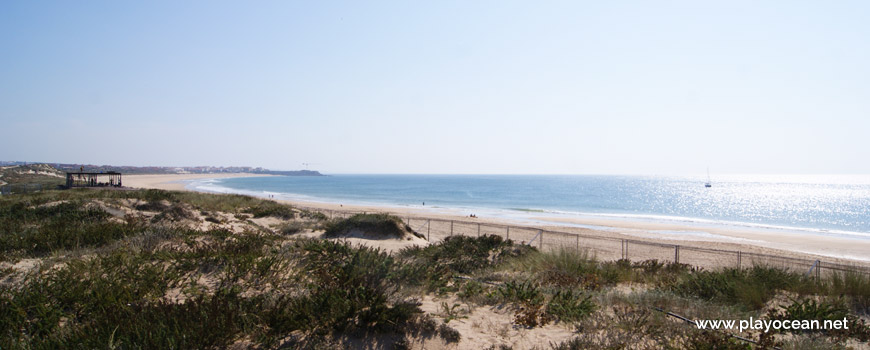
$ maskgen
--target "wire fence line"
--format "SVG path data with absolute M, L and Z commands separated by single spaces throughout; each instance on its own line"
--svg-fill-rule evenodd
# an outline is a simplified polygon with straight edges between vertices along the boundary
M 437 242 L 454 235 L 472 236 L 495 235 L 521 243 L 533 246 L 543 251 L 548 251 L 566 248 L 582 250 L 601 260 L 615 260 L 624 259 L 632 261 L 653 260 L 686 264 L 709 269 L 732 267 L 743 268 L 759 265 L 778 267 L 816 277 L 838 273 L 855 273 L 870 275 L 870 266 L 819 260 L 742 251 L 707 248 L 616 237 L 610 237 L 550 230 L 542 228 L 462 220 L 454 220 L 405 215 L 401 219 L 416 232 L 425 236 L 429 242 Z M 308 207 L 303 209 L 321 212 L 331 218 L 346 218 L 356 214 L 373 213 L 353 210 L 334 210 Z

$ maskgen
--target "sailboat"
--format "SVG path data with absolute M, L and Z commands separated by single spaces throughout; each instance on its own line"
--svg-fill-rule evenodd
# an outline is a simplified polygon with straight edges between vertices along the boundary
M 707 168 L 707 181 L 704 186 L 707 188 L 711 188 L 712 186 L 712 185 L 709 172 L 709 168 Z

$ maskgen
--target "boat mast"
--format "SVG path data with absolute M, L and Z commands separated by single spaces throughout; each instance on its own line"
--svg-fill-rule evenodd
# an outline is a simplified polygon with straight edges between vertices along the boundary
M 709 171 L 709 167 L 707 167 L 707 180 L 705 184 L 705 188 L 706 186 L 707 188 L 712 187 L 711 179 L 710 176 Z

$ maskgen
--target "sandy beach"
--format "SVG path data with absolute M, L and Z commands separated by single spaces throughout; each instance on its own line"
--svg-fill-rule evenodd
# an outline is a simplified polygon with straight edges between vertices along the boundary
M 124 186 L 134 188 L 157 189 L 179 191 L 189 191 L 185 186 L 185 181 L 201 179 L 244 177 L 255 177 L 272 176 L 274 175 L 244 173 L 228 173 L 224 174 L 168 174 L 146 175 L 124 175 L 123 180 Z
M 278 200 L 280 202 L 300 207 L 340 212 L 347 211 L 388 212 L 404 217 L 429 218 L 433 219 L 468 221 L 489 225 L 507 225 L 532 226 L 546 230 L 573 233 L 594 237 L 627 239 L 671 245 L 709 249 L 731 250 L 806 259 L 820 259 L 824 261 L 847 264 L 870 265 L 870 240 L 866 239 L 812 234 L 807 232 L 795 232 L 744 228 L 702 227 L 670 223 L 644 222 L 591 218 L 535 217 L 528 221 L 486 217 L 470 218 L 466 214 L 456 210 L 390 206 L 365 206 L 330 203 Z M 129 175 L 124 177 L 125 186 L 136 188 L 147 188 L 182 191 L 191 191 L 185 187 L 185 181 L 212 178 L 248 177 L 269 175 L 236 173 L 232 174 L 180 174 L 158 175 Z M 603 258 L 618 258 L 618 256 L 603 256 Z

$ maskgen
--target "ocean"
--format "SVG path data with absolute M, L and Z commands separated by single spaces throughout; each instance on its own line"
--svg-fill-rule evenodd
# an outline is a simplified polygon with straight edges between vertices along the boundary
M 189 188 L 209 192 L 249 194 L 262 197 L 273 196 L 280 199 L 366 205 L 379 205 L 452 210 L 456 212 L 531 220 L 552 217 L 585 217 L 624 220 L 796 231 L 863 239 L 870 239 L 870 176 L 832 175 L 731 175 L 714 177 L 712 187 L 704 188 L 705 177 L 563 175 L 333 175 L 320 177 L 259 177 L 198 180 L 187 184 Z

